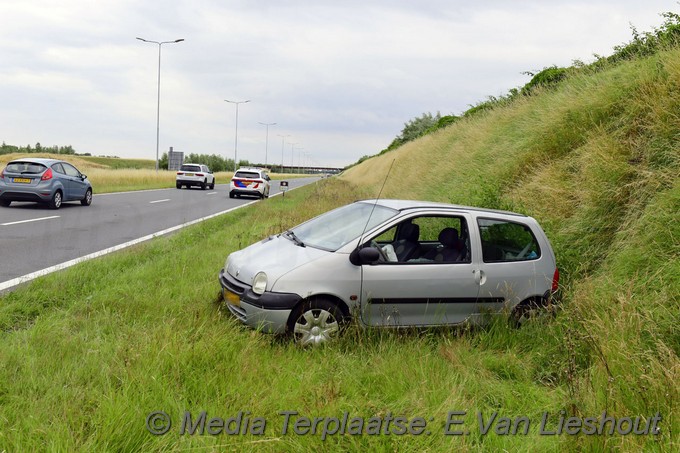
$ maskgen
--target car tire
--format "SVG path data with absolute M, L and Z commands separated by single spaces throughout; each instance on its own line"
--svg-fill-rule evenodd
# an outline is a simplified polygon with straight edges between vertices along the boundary
M 230 192 L 229 194 L 229 198 L 233 199 L 235 196 L 233 192 Z
M 92 202 L 92 190 L 88 188 L 86 192 L 85 196 L 81 201 L 81 205 L 86 206 L 90 206 Z
M 206 190 L 207 186 L 207 180 L 204 180 L 200 185 L 201 190 Z
M 178 183 L 177 182 L 176 187 L 177 189 L 181 189 L 182 187 L 182 185 Z
M 52 198 L 48 204 L 49 208 L 52 209 L 57 210 L 61 207 L 63 200 L 63 196 L 61 191 L 57 190 L 52 197 Z
M 302 346 L 312 345 L 316 346 L 330 342 L 340 335 L 346 323 L 346 317 L 342 310 L 334 303 L 325 299 L 308 299 L 299 304 L 293 311 L 289 319 L 288 326 L 288 330 L 293 336 L 295 342 Z
M 209 190 L 214 190 L 215 186 L 215 181 L 213 178 L 213 180 L 209 187 L 211 189 Z
M 4 200 L 0 200 L 0 206 L 5 207 L 9 207 L 11 203 L 11 201 Z
M 511 313 L 510 319 L 511 325 L 516 328 L 520 328 L 532 320 L 537 319 L 541 319 L 541 320 L 554 317 L 555 313 L 554 309 L 543 301 L 530 300 L 526 300 L 515 306 Z

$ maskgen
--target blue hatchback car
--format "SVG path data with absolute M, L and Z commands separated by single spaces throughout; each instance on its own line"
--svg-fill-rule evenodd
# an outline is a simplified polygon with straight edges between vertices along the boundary
M 46 203 L 51 209 L 59 209 L 63 202 L 74 201 L 80 201 L 82 205 L 89 206 L 92 201 L 93 189 L 87 177 L 74 166 L 64 161 L 54 159 L 32 158 L 23 158 L 9 162 L 5 168 L 0 172 L 0 206 L 8 207 L 13 201 Z

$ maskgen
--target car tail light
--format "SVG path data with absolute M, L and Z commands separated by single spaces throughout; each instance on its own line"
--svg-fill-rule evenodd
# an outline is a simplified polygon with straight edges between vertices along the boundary
M 551 290 L 552 292 L 556 292 L 558 290 L 559 284 L 559 270 L 556 266 L 554 273 L 552 282 L 552 286 Z
M 182 175 L 185 173 L 181 172 L 179 172 L 178 170 L 177 175 Z
M 52 179 L 53 175 L 52 170 L 53 169 L 49 168 L 44 172 L 41 178 L 41 181 L 46 181 Z
M 201 173 L 196 173 L 195 175 L 199 177 L 203 177 L 205 175 Z

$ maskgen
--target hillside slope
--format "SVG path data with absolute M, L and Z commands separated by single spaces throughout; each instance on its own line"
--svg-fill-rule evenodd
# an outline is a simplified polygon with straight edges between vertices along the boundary
M 626 415 L 660 411 L 678 436 L 678 385 L 680 374 L 680 164 L 680 50 L 671 50 L 643 59 L 570 78 L 556 88 L 517 100 L 509 105 L 463 121 L 347 170 L 343 180 L 370 188 L 375 195 L 387 177 L 382 197 L 435 200 L 468 205 L 508 209 L 532 215 L 543 225 L 555 249 L 563 277 L 564 307 L 540 343 L 561 363 L 556 381 L 568 384 L 575 414 L 590 414 L 606 410 Z

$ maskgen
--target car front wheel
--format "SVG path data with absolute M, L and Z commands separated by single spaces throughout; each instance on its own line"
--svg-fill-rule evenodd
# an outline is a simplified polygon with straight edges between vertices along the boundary
M 341 309 L 334 303 L 324 299 L 314 299 L 305 301 L 294 310 L 290 318 L 288 328 L 293 335 L 295 342 L 303 346 L 311 345 L 316 346 L 326 343 L 338 337 L 345 323 L 345 316 Z
M 11 203 L 11 201 L 4 200 L 0 200 L 0 206 L 5 207 L 9 207 Z
M 90 206 L 92 202 L 92 191 L 91 189 L 87 189 L 85 196 L 81 201 L 81 204 L 84 206 Z

